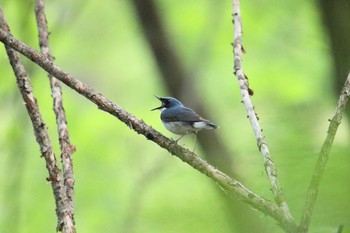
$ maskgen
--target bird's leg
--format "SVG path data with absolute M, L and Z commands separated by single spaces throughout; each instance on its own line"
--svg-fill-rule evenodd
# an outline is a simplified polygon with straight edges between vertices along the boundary
M 194 153 L 196 145 L 197 136 L 197 132 L 194 132 L 195 136 L 194 145 L 193 151 L 192 152 Z
M 181 137 L 174 141 L 177 143 L 181 138 L 185 136 L 186 135 L 182 135 Z

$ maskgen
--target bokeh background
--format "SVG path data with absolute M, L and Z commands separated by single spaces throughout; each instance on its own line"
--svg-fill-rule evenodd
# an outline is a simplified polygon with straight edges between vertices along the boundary
M 58 65 L 108 98 L 169 137 L 175 137 L 162 126 L 158 112 L 148 111 L 160 104 L 153 95 L 174 96 L 220 126 L 217 131 L 200 133 L 196 151 L 200 156 L 241 181 L 248 187 L 268 199 L 272 198 L 262 159 L 240 98 L 238 85 L 233 73 L 233 60 L 232 47 L 233 33 L 231 1 L 194 0 L 190 1 L 139 0 L 63 1 L 47 1 L 46 6 L 52 52 Z M 122 123 L 64 85 L 63 94 L 71 141 L 78 149 L 73 155 L 75 179 L 75 217 L 77 232 L 153 232 L 200 232 L 204 233 L 253 232 L 283 232 L 274 220 L 248 207 L 227 198 L 212 181 L 143 137 L 133 132 Z M 310 178 L 336 104 L 340 89 L 350 68 L 340 64 L 349 61 L 349 45 L 341 48 L 350 37 L 344 38 L 337 34 L 337 26 L 346 35 L 342 27 L 350 21 L 341 15 L 350 11 L 348 1 L 334 1 L 335 6 L 326 6 L 324 1 L 303 1 L 256 0 L 241 2 L 245 51 L 243 66 L 255 94 L 252 99 L 258 114 L 290 208 L 296 219 L 300 219 Z M 0 45 L 0 232 L 54 232 L 56 224 L 55 208 L 51 187 L 46 181 L 47 172 L 32 130 L 32 126 L 16 86 L 15 78 L 9 64 L 4 48 Z M 320 188 L 310 232 L 335 232 L 340 224 L 345 224 L 344 232 L 350 232 L 350 185 L 349 122 L 346 116 L 339 129 Z M 1 6 L 14 35 L 39 51 L 33 1 L 0 0 Z M 59 151 L 52 101 L 46 73 L 24 58 L 42 114 L 48 126 L 57 156 Z M 188 136 L 179 142 L 192 150 L 194 137 Z

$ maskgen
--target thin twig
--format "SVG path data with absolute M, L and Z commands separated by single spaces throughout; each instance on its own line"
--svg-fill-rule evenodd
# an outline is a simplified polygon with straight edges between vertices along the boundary
M 60 146 L 65 190 L 66 190 L 67 202 L 67 208 L 65 212 L 65 218 L 67 218 L 66 222 L 70 224 L 58 226 L 61 227 L 70 227 L 65 229 L 57 229 L 58 231 L 69 232 L 75 232 L 74 221 L 74 178 L 73 169 L 72 156 L 71 156 L 75 149 L 70 143 L 69 137 L 66 117 L 63 105 L 62 94 L 61 86 L 59 80 L 58 80 L 49 74 L 48 77 L 49 77 L 51 90 L 53 101 L 53 107 L 56 117 L 56 121 Z M 51 61 L 53 61 L 49 45 L 48 39 L 49 35 L 46 16 L 45 13 L 45 0 L 35 0 L 35 12 L 38 30 L 39 42 L 40 47 L 43 54 Z
M 307 232 L 309 228 L 314 207 L 316 201 L 321 180 L 324 173 L 325 169 L 329 156 L 330 151 L 338 128 L 341 122 L 342 116 L 344 110 L 350 94 L 350 73 L 349 73 L 343 88 L 341 92 L 335 112 L 335 114 L 331 120 L 328 129 L 326 138 L 323 144 L 317 161 L 309 187 L 306 199 L 303 213 L 300 226 L 301 232 Z
M 49 137 L 47 128 L 41 116 L 37 102 L 32 92 L 32 87 L 29 80 L 29 76 L 25 70 L 23 63 L 21 61 L 17 52 L 9 46 L 5 45 L 5 48 L 15 75 L 17 80 L 17 84 L 22 96 L 33 126 L 36 139 L 40 147 L 41 155 L 45 159 L 46 165 L 49 175 L 47 179 L 51 184 L 52 187 L 56 205 L 56 213 L 58 220 L 58 226 L 62 224 L 65 225 L 67 224 L 64 217 L 66 208 L 65 203 L 66 195 L 63 184 L 63 179 L 62 174 L 58 166 L 55 155 L 53 151 L 51 141 Z M 10 31 L 3 14 L 2 10 L 0 8 L 0 27 L 2 31 L 6 32 Z
M 337 233 L 342 233 L 344 228 L 344 225 L 342 224 L 340 224 L 338 228 Z
M 270 155 L 269 149 L 266 142 L 264 137 L 253 105 L 250 98 L 250 90 L 248 85 L 248 81 L 243 71 L 242 58 L 243 49 L 242 42 L 242 27 L 240 9 L 240 5 L 239 0 L 233 0 L 233 12 L 234 34 L 234 41 L 233 45 L 234 51 L 234 72 L 237 78 L 240 89 L 242 99 L 245 107 L 256 138 L 258 147 L 263 156 L 264 162 L 264 167 L 271 185 L 274 198 L 279 207 L 284 211 L 286 218 L 290 218 L 292 220 L 293 218 L 290 212 L 282 190 L 279 184 L 277 176 L 277 172 L 273 161 Z
M 119 232 L 126 232 L 130 233 L 135 232 L 135 228 L 141 211 L 143 202 L 145 195 L 145 193 L 149 190 L 150 186 L 154 184 L 155 180 L 159 178 L 164 171 L 166 166 L 165 165 L 165 157 L 163 157 L 157 161 L 151 167 L 147 168 L 143 171 L 142 171 L 133 188 L 129 195 L 127 211 L 125 219 Z
M 97 105 L 100 109 L 109 113 L 116 117 L 136 132 L 143 135 L 149 140 L 151 140 L 200 172 L 206 175 L 215 181 L 222 189 L 227 191 L 229 195 L 233 195 L 254 208 L 276 219 L 286 231 L 293 232 L 297 227 L 294 221 L 284 215 L 283 211 L 279 207 L 251 191 L 242 184 L 209 164 L 190 151 L 180 146 L 172 140 L 164 136 L 142 121 L 126 111 L 106 98 L 101 94 L 64 71 L 52 62 L 48 60 L 45 56 L 19 41 L 10 34 L 0 28 L 0 41 L 19 52 L 37 64 L 49 73 Z

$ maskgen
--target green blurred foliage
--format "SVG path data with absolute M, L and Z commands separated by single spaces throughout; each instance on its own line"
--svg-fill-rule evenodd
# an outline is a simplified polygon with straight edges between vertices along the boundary
M 115 118 L 101 111 L 93 104 L 63 85 L 64 101 L 72 143 L 78 148 L 74 156 L 75 188 L 75 219 L 78 232 L 201 232 L 206 233 L 231 232 L 230 224 L 218 195 L 209 179 L 149 141 L 133 132 Z M 257 0 L 241 3 L 245 47 L 244 68 L 255 94 L 253 100 L 279 173 L 279 177 L 292 213 L 299 220 L 315 162 L 336 104 L 336 97 L 333 93 L 330 55 L 327 36 L 321 23 L 318 9 L 313 1 L 274 1 Z M 145 41 L 130 1 L 47 1 L 47 17 L 51 34 L 50 45 L 59 66 L 164 134 L 173 137 L 161 124 L 158 113 L 148 111 L 159 104 L 152 94 L 167 95 L 153 57 Z M 242 105 L 236 80 L 233 75 L 231 5 L 230 1 L 174 1 L 158 0 L 157 4 L 171 40 L 186 68 L 191 72 L 206 105 L 214 117 L 212 121 L 221 126 L 219 130 L 220 137 L 234 152 L 236 168 L 244 179 L 243 183 L 264 197 L 271 199 L 271 193 L 254 137 Z M 4 48 L 0 46 L 1 77 L 0 82 L 0 187 L 0 232 L 53 232 L 56 224 L 55 209 L 51 187 L 46 181 L 47 173 L 32 131 L 32 127 L 21 100 Z M 339 224 L 345 224 L 345 232 L 350 232 L 349 169 L 349 126 L 344 121 L 339 130 L 321 186 L 310 232 L 335 232 Z M 38 50 L 37 34 L 32 1 L 2 0 L 1 6 L 14 35 Z M 46 73 L 23 58 L 30 73 L 35 94 L 50 132 L 58 160 L 59 154 L 54 114 Z M 261 214 L 269 232 L 282 232 L 274 220 Z M 194 138 L 188 137 L 181 142 L 191 149 Z

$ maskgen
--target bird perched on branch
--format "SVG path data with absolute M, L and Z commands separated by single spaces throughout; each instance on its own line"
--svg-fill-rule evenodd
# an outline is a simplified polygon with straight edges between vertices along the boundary
M 203 129 L 209 130 L 218 128 L 218 126 L 208 120 L 201 117 L 195 112 L 191 109 L 185 106 L 178 100 L 172 97 L 162 97 L 154 96 L 161 101 L 162 105 L 159 107 L 153 109 L 150 111 L 157 110 L 162 110 L 160 117 L 162 122 L 166 129 L 173 133 L 178 135 L 182 135 L 176 142 L 180 140 L 184 136 L 193 132 L 196 136 L 197 132 Z M 195 135 L 195 141 L 196 137 Z

